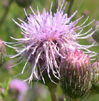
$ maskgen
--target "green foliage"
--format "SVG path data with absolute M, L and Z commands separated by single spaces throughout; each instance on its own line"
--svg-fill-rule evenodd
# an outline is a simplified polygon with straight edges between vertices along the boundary
M 5 91 L 2 95 L 2 97 L 5 97 L 7 95 L 9 88 L 9 84 L 11 77 L 9 77 L 2 83 L 0 83 L 0 85 L 3 89 L 4 88 Z

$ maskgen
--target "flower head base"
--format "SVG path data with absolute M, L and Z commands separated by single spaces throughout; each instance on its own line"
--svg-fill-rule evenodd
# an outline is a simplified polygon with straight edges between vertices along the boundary
M 60 76 L 61 81 L 59 82 L 61 82 L 61 86 L 63 91 L 65 95 L 67 95 L 72 98 L 75 99 L 77 99 L 81 97 L 88 92 L 91 86 L 91 80 L 90 69 L 91 65 L 90 60 L 88 55 L 86 55 L 81 51 L 76 50 L 73 52 L 69 52 L 71 53 L 67 55 L 66 60 L 66 64 L 65 68 L 61 68 L 61 78 Z
M 42 13 L 41 15 L 39 11 L 37 8 L 37 13 L 36 15 L 30 6 L 30 8 L 33 14 L 34 15 L 29 14 L 29 17 L 27 14 L 25 10 L 24 8 L 24 10 L 27 17 L 27 22 L 23 21 L 22 20 L 18 18 L 19 21 L 21 21 L 21 24 L 17 23 L 14 19 L 13 21 L 20 27 L 22 31 L 21 33 L 23 36 L 23 38 L 17 39 L 12 37 L 10 37 L 18 42 L 15 43 L 5 42 L 6 45 L 14 49 L 18 53 L 15 55 L 9 57 L 12 58 L 18 57 L 17 60 L 23 59 L 18 64 L 27 59 L 22 71 L 21 74 L 23 73 L 28 63 L 32 64 L 30 65 L 32 66 L 28 69 L 31 71 L 30 77 L 26 80 L 32 81 L 34 74 L 36 78 L 39 79 L 39 75 L 42 79 L 44 83 L 45 82 L 44 78 L 42 75 L 43 72 L 46 71 L 48 76 L 51 81 L 55 83 L 52 79 L 51 76 L 52 73 L 54 77 L 58 79 L 60 78 L 60 73 L 59 75 L 60 69 L 60 65 L 63 60 L 64 62 L 65 56 L 69 53 L 67 52 L 74 51 L 76 47 L 76 49 L 83 49 L 86 53 L 90 54 L 90 57 L 92 57 L 96 55 L 96 53 L 89 50 L 88 48 L 89 48 L 95 45 L 94 43 L 91 45 L 87 46 L 78 44 L 77 39 L 84 39 L 90 37 L 95 31 L 88 35 L 87 34 L 93 29 L 88 30 L 86 33 L 82 34 L 81 33 L 84 27 L 85 27 L 92 23 L 94 20 L 87 25 L 83 26 L 87 20 L 88 18 L 79 26 L 74 27 L 77 23 L 83 16 L 80 18 L 72 22 L 70 22 L 70 21 L 77 12 L 78 11 L 73 12 L 75 13 L 70 16 L 72 17 L 68 17 L 68 15 L 63 13 L 64 10 L 66 5 L 64 7 L 62 3 L 62 5 L 60 9 L 58 6 L 56 13 L 55 12 L 53 16 L 52 13 L 51 9 L 50 7 L 50 12 L 46 12 L 46 11 L 44 8 Z M 14 47 L 9 44 L 16 45 L 16 46 L 19 45 L 22 47 Z M 37 66 L 40 72 L 38 76 L 38 74 L 36 66 Z M 78 33 L 75 32 L 79 30 L 81 29 L 82 30 Z M 50 72 L 50 71 L 52 71 L 51 75 Z M 86 35 L 87 36 L 85 36 L 82 35 Z M 43 64 L 42 62 L 43 60 Z M 51 6 L 52 8 L 52 5 Z

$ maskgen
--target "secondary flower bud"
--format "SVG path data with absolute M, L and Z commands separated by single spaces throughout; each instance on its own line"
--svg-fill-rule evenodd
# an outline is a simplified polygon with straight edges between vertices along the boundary
M 90 70 L 91 65 L 90 60 L 88 55 L 86 55 L 81 51 L 75 50 L 74 52 L 70 52 L 66 58 L 66 64 L 65 68 L 61 68 L 61 77 L 60 81 L 61 83 L 61 87 L 65 95 L 71 97 L 73 99 L 77 99 L 81 97 L 88 92 L 91 86 L 91 83 Z
M 91 91 L 95 91 L 94 92 L 99 94 L 99 62 L 98 61 L 94 63 L 92 63 L 92 73 L 93 77 L 92 82 L 92 86 Z
M 17 4 L 21 7 L 27 8 L 25 7 L 27 7 L 31 4 L 33 0 L 15 0 Z
M 5 61 L 5 56 L 4 55 L 6 52 L 4 43 L 1 41 L 1 38 L 0 41 L 0 66 L 2 66 L 2 65 Z
M 96 31 L 92 36 L 95 41 L 99 43 L 99 21 L 96 21 L 95 25 L 93 26 L 93 30 L 97 30 Z

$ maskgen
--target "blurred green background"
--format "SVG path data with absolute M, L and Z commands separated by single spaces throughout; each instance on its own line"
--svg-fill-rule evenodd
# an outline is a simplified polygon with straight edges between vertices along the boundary
M 10 0 L 0 0 L 0 21 L 2 20 L 2 16 L 4 21 L 3 20 L 2 25 L 0 22 L 0 38 L 5 41 L 10 42 L 14 41 L 11 38 L 10 40 L 10 36 L 17 38 L 18 38 L 22 37 L 20 28 L 12 21 L 12 18 L 18 21 L 17 18 L 24 20 L 25 16 L 24 12 L 22 7 L 19 7 L 15 1 L 13 0 L 10 6 L 11 7 L 8 7 L 9 3 Z M 76 19 L 82 16 L 83 15 L 85 15 L 84 18 L 81 19 L 78 24 L 84 23 L 83 22 L 89 15 L 89 19 L 86 23 L 86 24 L 93 20 L 94 18 L 97 22 L 99 19 L 99 0 L 74 0 L 73 7 L 72 5 L 71 12 L 70 11 L 71 15 L 74 11 L 78 10 L 78 12 L 72 20 L 74 21 Z M 37 5 L 39 9 L 42 14 L 42 9 L 44 8 L 49 11 L 50 5 L 52 1 L 53 1 L 53 5 L 52 10 L 53 14 L 55 11 L 57 6 L 58 0 L 32 0 L 34 1 L 31 4 L 31 6 L 36 13 L 37 7 Z M 21 72 L 22 68 L 24 65 L 24 63 L 22 63 L 19 65 L 14 67 L 10 74 L 9 74 L 10 73 L 0 68 L 0 82 L 4 82 L 7 78 L 10 75 L 12 77 L 20 72 Z M 35 92 L 31 91 L 35 88 L 31 88 L 31 89 L 27 95 L 28 96 L 33 96 L 33 95 L 38 97 L 37 100 L 38 101 L 51 101 L 49 92 L 48 91 L 47 87 L 46 87 L 42 85 L 38 86 L 38 88 L 40 87 L 44 89 L 44 91 L 42 89 L 41 95 L 36 95 Z M 90 38 L 86 40 L 80 40 L 78 41 L 82 44 L 90 44 L 94 41 L 92 40 L 94 39 Z M 6 47 L 6 50 L 8 55 L 12 55 L 16 53 L 15 52 L 13 49 Z M 26 79 L 28 74 L 22 74 L 24 75 L 20 75 L 16 78 Z M 59 86 L 58 87 L 58 96 L 59 98 L 63 94 Z M 97 95 L 90 101 L 99 101 L 99 95 Z M 92 24 L 85 28 L 84 31 L 85 32 L 92 27 L 93 27 L 94 23 L 92 23 Z M 99 47 L 95 47 L 90 50 L 93 50 L 97 52 L 99 52 Z M 67 11 L 69 6 L 70 0 L 68 0 L 68 4 L 64 12 L 65 14 Z M 28 8 L 26 8 L 27 14 L 32 13 L 30 9 Z M 10 97 L 8 95 L 6 99 L 6 101 L 10 101 Z M 6 62 L 7 62 L 11 59 L 7 58 L 6 57 Z M 36 101 L 32 99 L 31 99 L 30 101 Z M 5 16 L 3 16 L 5 12 L 6 12 Z M 42 96 L 45 94 L 45 96 L 43 98 Z M 98 55 L 97 58 L 98 60 Z M 39 89 L 38 90 L 39 93 Z M 45 91 L 45 93 L 43 92 Z M 35 84 L 34 85 L 35 87 Z

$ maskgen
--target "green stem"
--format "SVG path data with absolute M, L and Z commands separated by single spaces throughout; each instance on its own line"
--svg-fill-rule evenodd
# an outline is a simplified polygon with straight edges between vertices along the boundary
M 58 7 L 58 0 L 54 0 L 54 6 L 55 4 L 54 8 L 55 6 L 55 13 Z
M 49 91 L 51 96 L 52 101 L 58 101 L 57 94 L 57 87 L 54 87 L 54 88 L 50 86 L 48 86 Z
M 13 1 L 14 0 L 9 0 L 8 6 L 6 7 L 4 13 L 1 18 L 0 21 L 0 29 L 2 25 L 5 20 L 6 17 L 8 13 L 10 7 Z
M 70 0 L 70 2 L 67 12 L 68 16 L 70 16 L 71 10 L 74 0 Z

